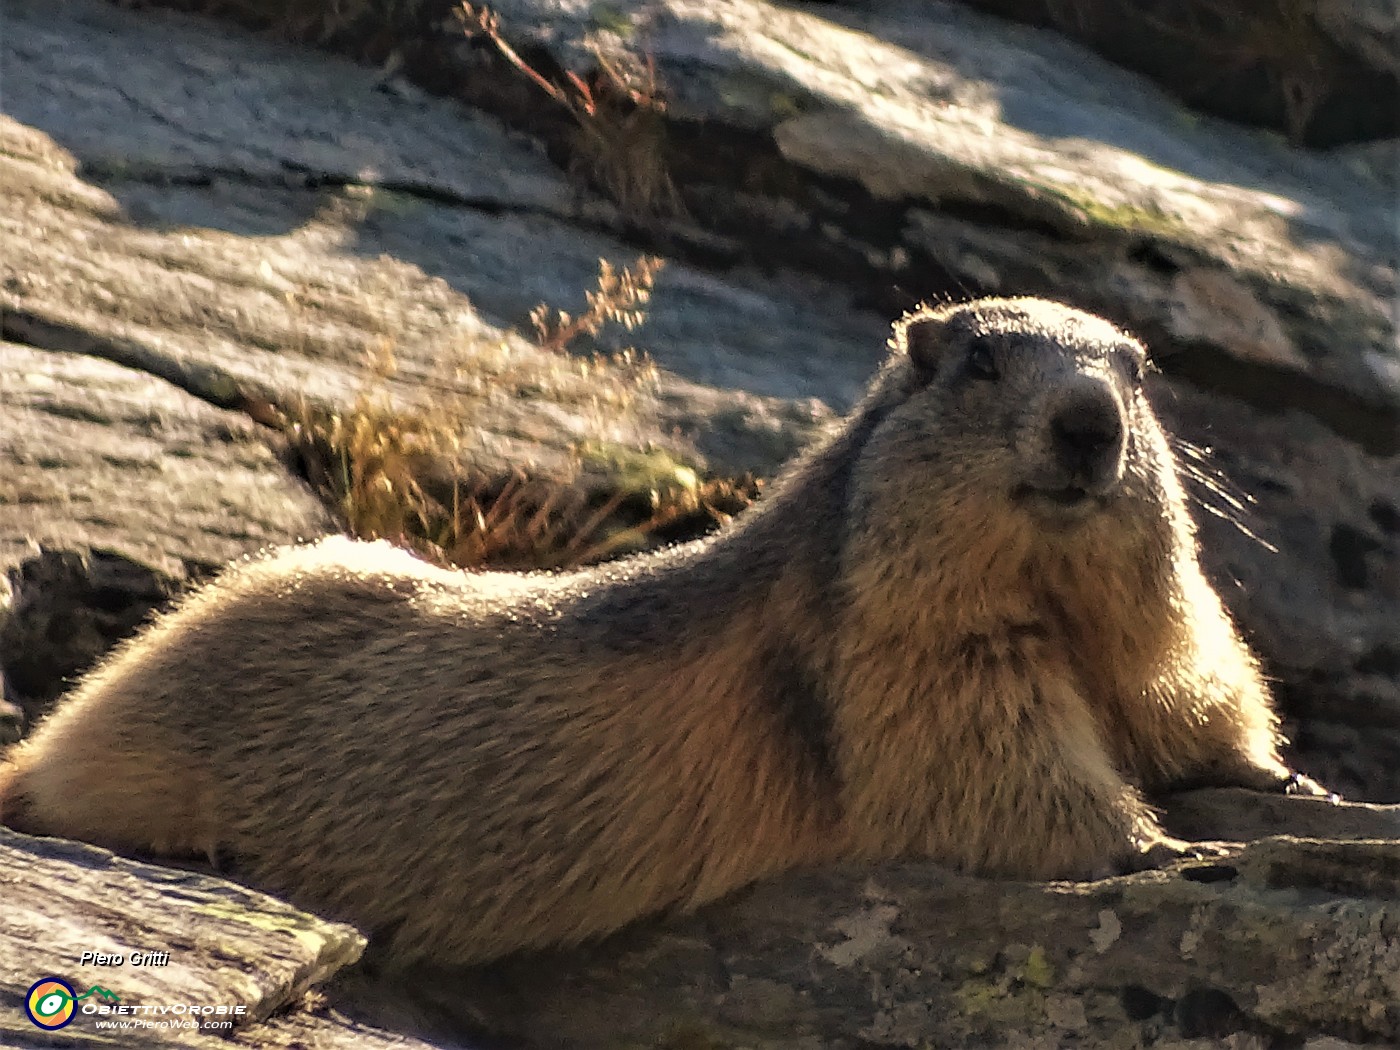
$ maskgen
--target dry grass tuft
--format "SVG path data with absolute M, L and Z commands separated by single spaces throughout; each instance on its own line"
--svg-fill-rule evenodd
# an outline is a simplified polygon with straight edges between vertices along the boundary
M 463 462 L 462 423 L 471 410 L 449 382 L 431 384 L 426 401 L 410 406 L 391 392 L 398 368 L 391 343 L 385 340 L 367 359 L 360 390 L 348 410 L 337 412 L 304 400 L 286 410 L 264 403 L 245 405 L 253 417 L 283 432 L 301 471 L 352 534 L 363 539 L 385 539 L 442 565 L 520 569 L 560 568 L 590 564 L 666 542 L 693 538 L 721 524 L 756 499 L 762 484 L 752 476 L 703 478 L 658 450 L 579 448 L 569 470 L 548 474 L 523 470 L 487 471 Z M 594 335 L 607 322 L 640 325 L 660 259 L 642 258 L 634 267 L 617 270 L 601 259 L 598 291 L 588 293 L 588 310 L 578 318 L 540 306 L 532 314 L 541 347 L 558 353 L 580 334 Z M 592 366 L 606 370 L 610 361 L 596 357 Z
M 460 464 L 451 457 L 458 449 L 456 429 L 440 416 L 441 406 L 410 414 L 394 408 L 373 391 L 362 394 L 350 411 L 343 414 L 319 411 L 303 404 L 284 428 L 308 478 L 343 520 L 349 532 L 363 539 L 385 539 L 442 565 L 520 569 L 561 568 L 591 564 L 667 542 L 694 537 L 728 520 L 756 498 L 762 484 L 752 477 L 700 479 L 644 489 L 620 486 L 604 475 L 591 475 L 580 466 L 571 477 L 536 475 L 521 469 L 495 473 Z
M 680 195 L 666 167 L 666 96 L 653 61 L 628 54 L 612 58 L 594 48 L 595 69 L 584 75 L 565 68 L 551 78 L 525 60 L 501 35 L 499 16 L 487 8 L 463 1 L 455 13 L 458 26 L 469 39 L 486 40 L 498 55 L 539 91 L 570 114 L 578 130 L 570 146 L 570 170 L 610 198 L 634 217 L 678 214 L 683 210 Z
M 607 323 L 617 323 L 631 332 L 645 321 L 645 308 L 649 301 L 655 276 L 664 266 L 664 260 L 654 256 L 642 256 L 631 268 L 625 267 L 618 273 L 606 259 L 601 259 L 597 290 L 586 294 L 587 310 L 576 318 L 565 312 L 540 304 L 529 314 L 538 346 L 553 352 L 564 352 L 571 341 L 581 335 L 596 336 Z

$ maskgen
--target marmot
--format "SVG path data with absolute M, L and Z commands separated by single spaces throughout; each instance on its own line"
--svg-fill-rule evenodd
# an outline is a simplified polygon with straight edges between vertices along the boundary
M 897 322 L 890 357 L 845 425 L 784 474 L 766 499 L 714 538 L 559 575 L 441 571 L 387 545 L 335 538 L 236 566 L 114 653 L 13 753 L 0 785 L 4 819 L 19 830 L 79 838 L 130 851 L 230 857 L 238 874 L 305 907 L 359 924 L 390 963 L 477 963 L 522 949 L 581 942 L 654 912 L 695 907 L 753 881 L 800 865 L 924 856 L 972 873 L 1038 879 L 1100 877 L 1183 847 L 1165 838 L 1141 792 L 1192 781 L 1282 790 L 1299 779 L 1280 761 L 1278 727 L 1257 665 L 1199 568 L 1192 526 L 1167 440 L 1143 392 L 1144 347 L 1103 319 L 1040 299 L 996 299 L 923 308 Z

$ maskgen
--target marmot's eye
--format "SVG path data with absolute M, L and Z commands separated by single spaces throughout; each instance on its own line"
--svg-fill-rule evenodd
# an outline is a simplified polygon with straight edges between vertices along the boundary
M 1000 376 L 1000 370 L 998 369 L 992 340 L 986 336 L 977 336 L 972 339 L 967 349 L 966 362 L 969 374 L 975 378 L 983 380 L 997 380 Z

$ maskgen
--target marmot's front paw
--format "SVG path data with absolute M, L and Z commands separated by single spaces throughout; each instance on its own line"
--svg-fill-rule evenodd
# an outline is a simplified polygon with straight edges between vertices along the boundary
M 1281 762 L 1258 763 L 1243 756 L 1233 756 L 1230 760 L 1217 762 L 1171 786 L 1171 790 L 1211 787 L 1242 787 L 1260 792 L 1325 797 L 1340 801 L 1340 797 L 1304 774 L 1291 770 Z

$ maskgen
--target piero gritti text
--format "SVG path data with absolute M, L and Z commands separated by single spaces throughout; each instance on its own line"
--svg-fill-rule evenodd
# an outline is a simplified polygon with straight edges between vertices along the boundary
M 109 954 L 97 952 L 82 952 L 78 965 L 113 966 L 130 965 L 134 967 L 159 967 L 168 965 L 171 953 L 164 951 L 138 951 L 125 954 Z

